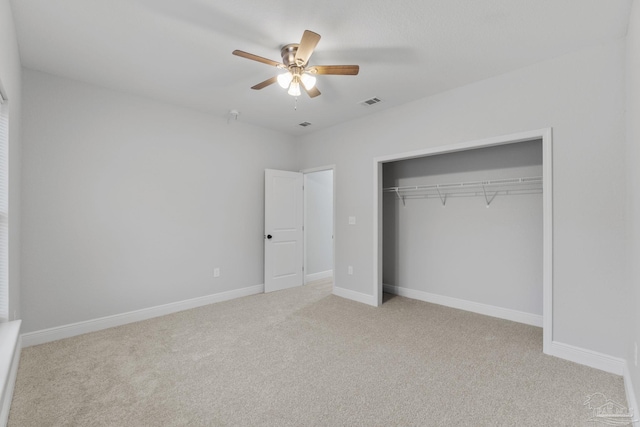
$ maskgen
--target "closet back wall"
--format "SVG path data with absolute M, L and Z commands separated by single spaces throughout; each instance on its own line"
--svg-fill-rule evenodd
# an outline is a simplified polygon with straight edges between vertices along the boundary
M 484 197 L 450 197 L 444 206 L 439 198 L 419 199 L 407 199 L 404 206 L 395 193 L 384 193 L 383 230 L 383 284 L 475 302 L 542 316 L 543 272 L 542 263 L 543 225 L 542 194 L 510 195 L 497 194 L 487 209 Z M 540 140 L 392 162 L 383 165 L 383 187 L 437 184 L 542 176 L 542 146 Z M 493 193 L 488 189 L 489 200 Z

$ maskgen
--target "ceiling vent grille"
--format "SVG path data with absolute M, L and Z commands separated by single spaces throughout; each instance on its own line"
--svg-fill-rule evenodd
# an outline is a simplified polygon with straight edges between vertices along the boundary
M 368 99 L 361 102 L 360 101 L 360 105 L 366 106 L 370 106 L 376 104 L 380 102 L 382 102 L 382 100 L 376 97 L 375 97 Z
M 305 122 L 307 121 L 300 123 L 299 126 L 306 127 L 311 125 L 311 123 L 309 122 Z

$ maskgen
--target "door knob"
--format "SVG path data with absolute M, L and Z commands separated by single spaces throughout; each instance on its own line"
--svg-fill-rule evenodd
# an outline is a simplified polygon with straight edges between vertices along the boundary
M 270 240 L 271 238 L 272 240 L 272 235 L 270 234 L 269 234 L 265 237 Z

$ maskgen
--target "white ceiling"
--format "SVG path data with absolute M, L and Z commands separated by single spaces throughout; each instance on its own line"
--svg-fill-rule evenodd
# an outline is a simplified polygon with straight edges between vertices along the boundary
M 239 120 L 294 135 L 304 134 L 377 111 L 450 89 L 608 40 L 625 36 L 632 0 L 399 0 L 394 2 L 386 0 L 235 0 L 226 2 L 209 0 L 12 0 L 22 64 L 26 67 L 207 112 L 213 116 L 225 117 L 232 108 L 241 111 Z M 276 84 L 259 91 L 251 90 L 251 86 L 279 73 L 276 68 L 231 55 L 235 48 L 280 61 L 279 48 L 285 44 L 298 42 L 305 28 L 323 36 L 310 61 L 311 65 L 359 64 L 359 76 L 319 76 L 317 84 L 323 95 L 313 99 L 301 95 L 294 111 L 294 99 Z M 382 98 L 383 103 L 364 108 L 359 102 L 372 97 Z M 303 129 L 298 123 L 309 121 L 313 125 Z

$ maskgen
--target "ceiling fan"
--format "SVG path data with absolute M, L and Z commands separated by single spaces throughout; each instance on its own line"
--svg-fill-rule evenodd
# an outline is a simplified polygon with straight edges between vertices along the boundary
M 233 50 L 233 55 L 263 63 L 287 71 L 284 73 L 273 77 L 253 86 L 252 89 L 259 90 L 277 82 L 283 88 L 288 88 L 288 94 L 296 97 L 301 94 L 301 87 L 312 98 L 321 94 L 315 85 L 316 81 L 315 75 L 357 75 L 359 71 L 359 65 L 326 65 L 308 66 L 309 59 L 320 39 L 320 35 L 306 29 L 299 44 L 288 44 L 281 48 L 282 63 L 239 50 Z

